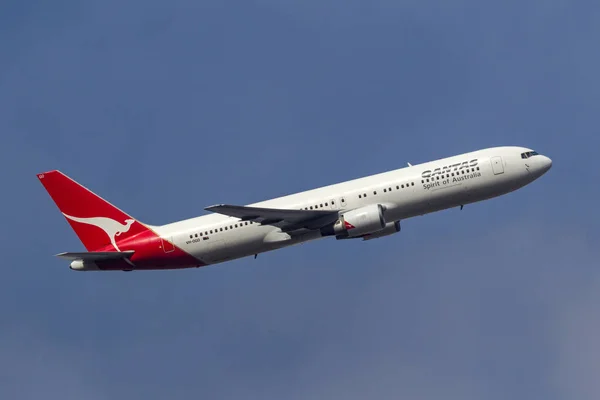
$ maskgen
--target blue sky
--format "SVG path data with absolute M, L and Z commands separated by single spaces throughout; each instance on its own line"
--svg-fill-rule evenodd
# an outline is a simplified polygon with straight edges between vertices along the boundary
M 9 2 L 0 15 L 0 158 L 3 186 L 0 248 L 4 257 L 0 294 L 0 398 L 114 399 L 204 396 L 211 399 L 400 398 L 423 399 L 596 399 L 600 394 L 600 319 L 596 308 L 600 302 L 598 152 L 600 3 L 588 1 L 387 1 L 383 0 L 111 1 Z M 35 177 L 38 172 L 58 168 L 141 220 L 155 225 L 203 214 L 203 207 L 220 202 L 245 204 L 454 154 L 497 145 L 525 145 L 551 157 L 555 164 L 547 175 L 520 191 L 483 203 L 404 221 L 401 234 L 370 242 L 325 240 L 204 269 L 145 273 L 76 273 L 53 254 L 84 249 Z

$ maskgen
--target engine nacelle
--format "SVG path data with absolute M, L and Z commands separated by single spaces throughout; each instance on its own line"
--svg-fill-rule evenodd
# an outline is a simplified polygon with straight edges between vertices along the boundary
M 333 224 L 321 229 L 322 236 L 329 236 L 334 235 L 339 238 L 349 238 L 360 237 L 366 234 L 370 234 L 381 230 L 385 228 L 386 224 L 384 216 L 384 206 L 377 204 L 370 205 L 346 212 Z
M 400 221 L 393 221 L 395 222 L 390 222 L 386 224 L 386 226 L 382 230 L 369 234 L 367 234 L 363 236 L 363 240 L 369 240 L 379 238 L 393 234 L 397 233 L 401 230 Z

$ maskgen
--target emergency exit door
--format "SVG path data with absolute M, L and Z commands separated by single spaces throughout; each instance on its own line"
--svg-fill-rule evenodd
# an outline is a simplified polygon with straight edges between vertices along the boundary
M 491 161 L 494 174 L 496 175 L 504 173 L 504 171 L 502 159 L 500 156 L 495 156 L 497 157 L 492 157 Z

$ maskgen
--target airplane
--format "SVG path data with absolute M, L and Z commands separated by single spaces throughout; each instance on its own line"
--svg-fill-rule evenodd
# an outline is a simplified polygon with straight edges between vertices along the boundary
M 56 255 L 70 261 L 70 269 L 77 271 L 122 271 L 167 270 L 202 267 L 251 256 L 318 239 L 330 237 L 340 240 L 356 239 L 365 241 L 392 235 L 400 231 L 401 220 L 486 200 L 512 192 L 527 185 L 545 174 L 552 166 L 551 159 L 529 148 L 513 146 L 502 146 L 479 150 L 398 169 L 247 205 L 216 204 L 204 209 L 213 213 L 164 225 L 149 225 L 122 211 L 58 170 L 37 174 L 38 178 L 85 247 L 87 252 L 64 252 Z

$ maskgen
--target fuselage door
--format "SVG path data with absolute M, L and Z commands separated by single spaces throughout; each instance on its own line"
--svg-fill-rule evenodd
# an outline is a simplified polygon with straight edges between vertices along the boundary
M 504 171 L 502 159 L 500 156 L 496 156 L 491 158 L 491 162 L 493 171 L 495 175 L 496 175 L 504 173 Z
M 161 237 L 162 246 L 163 250 L 165 253 L 169 253 L 174 251 L 174 246 L 172 237 L 170 237 L 166 239 Z
M 328 203 L 329 203 L 329 205 L 330 209 L 335 210 L 336 208 L 336 201 L 334 199 L 330 199 Z

